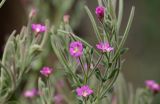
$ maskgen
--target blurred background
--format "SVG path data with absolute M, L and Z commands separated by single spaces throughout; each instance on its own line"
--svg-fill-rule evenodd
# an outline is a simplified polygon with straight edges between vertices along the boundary
M 135 17 L 126 45 L 129 49 L 128 53 L 126 53 L 124 58 L 126 59 L 126 60 L 123 67 L 123 72 L 127 81 L 132 83 L 136 89 L 136 87 L 144 87 L 144 81 L 148 79 L 153 79 L 160 83 L 160 28 L 159 30 L 160 24 L 160 12 L 159 14 L 160 6 L 160 0 L 124 0 L 125 4 L 124 5 L 124 16 L 122 24 L 122 29 L 121 33 L 123 33 L 123 31 L 126 25 L 131 8 L 132 5 L 135 5 L 136 9 Z M 3 51 L 3 47 L 9 34 L 15 29 L 19 32 L 22 26 L 27 24 L 28 12 L 27 14 L 28 10 L 27 7 L 32 6 L 32 3 L 28 0 L 7 0 L 3 7 L 0 10 L 0 56 L 2 56 Z M 79 25 L 75 27 L 75 33 L 84 38 L 84 39 L 89 41 L 90 43 L 95 44 L 95 38 L 89 38 L 95 36 L 92 28 L 91 23 L 85 12 L 84 12 L 82 18 L 77 21 Z M 94 14 L 94 8 L 95 8 L 97 4 L 97 0 L 86 0 L 86 3 L 89 7 Z M 157 102 L 153 103 L 156 104 L 160 104 L 160 97 L 156 97 Z M 71 9 L 70 14 L 72 14 L 72 10 Z

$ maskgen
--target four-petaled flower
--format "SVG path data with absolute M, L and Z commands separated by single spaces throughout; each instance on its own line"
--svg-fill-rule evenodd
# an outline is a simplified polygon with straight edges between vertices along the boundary
M 109 52 L 114 50 L 114 48 L 110 46 L 111 45 L 107 42 L 101 42 L 96 45 L 97 49 L 101 50 L 103 52 Z
M 83 53 L 83 47 L 82 43 L 78 41 L 73 41 L 75 42 L 71 42 L 69 46 L 69 51 L 71 55 L 71 56 L 76 57 L 80 57 Z
M 146 80 L 145 83 L 146 87 L 155 93 L 159 92 L 160 90 L 160 85 L 153 80 Z
M 41 24 L 32 24 L 32 26 L 31 26 L 33 31 L 37 32 L 35 33 L 45 32 L 46 30 L 46 26 Z
M 85 86 L 79 87 L 76 89 L 76 92 L 78 96 L 87 97 L 92 94 L 93 94 L 93 90 L 88 87 L 90 86 L 86 85 L 83 85 Z
M 40 71 L 41 74 L 47 77 L 51 74 L 52 74 L 53 69 L 49 67 L 43 67 Z
M 101 21 L 104 17 L 105 7 L 101 6 L 97 6 L 99 7 L 96 7 L 96 8 L 95 12 L 97 16 Z
M 30 90 L 26 90 L 23 94 L 24 97 L 28 98 L 32 98 L 38 95 L 38 90 L 34 88 Z

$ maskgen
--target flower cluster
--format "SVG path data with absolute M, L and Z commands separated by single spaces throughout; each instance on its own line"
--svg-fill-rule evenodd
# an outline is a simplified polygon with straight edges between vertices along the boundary
M 110 46 L 111 45 L 107 42 L 101 42 L 96 45 L 97 49 L 101 50 L 103 52 L 109 52 L 114 50 L 114 48 Z
M 154 92 L 155 93 L 159 92 L 160 90 L 160 85 L 153 80 L 146 80 L 145 83 L 148 89 Z
M 76 57 L 80 57 L 83 53 L 83 44 L 79 41 L 73 41 L 75 42 L 71 42 L 69 46 L 69 51 L 71 55 L 71 56 Z
M 43 67 L 40 71 L 41 74 L 47 77 L 51 74 L 52 74 L 53 70 L 52 68 L 48 67 Z
M 93 90 L 88 87 L 90 86 L 86 85 L 83 85 L 85 86 L 80 87 L 79 86 L 76 90 L 77 95 L 79 96 L 86 97 L 92 94 L 93 94 Z

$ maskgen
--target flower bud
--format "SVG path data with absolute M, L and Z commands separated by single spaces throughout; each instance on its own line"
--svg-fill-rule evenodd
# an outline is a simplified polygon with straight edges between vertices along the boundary
M 105 8 L 103 6 L 100 6 L 96 7 L 96 8 L 95 12 L 99 20 L 102 20 L 104 18 Z

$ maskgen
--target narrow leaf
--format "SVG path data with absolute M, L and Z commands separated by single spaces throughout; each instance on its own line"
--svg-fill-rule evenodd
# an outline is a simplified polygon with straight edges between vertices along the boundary
M 124 1 L 123 0 L 119 0 L 119 9 L 118 14 L 117 27 L 117 33 L 119 33 L 120 28 L 122 20 L 123 14 L 123 7 Z
M 120 50 L 123 46 L 128 36 L 129 31 L 133 20 L 135 9 L 135 7 L 133 6 L 131 11 L 128 23 L 124 34 L 119 46 L 116 52 L 114 58 L 113 56 L 112 62 L 115 61 L 116 58 L 120 51 Z
M 97 68 L 95 71 L 96 78 L 99 80 L 102 80 L 102 77 L 99 69 Z
M 111 79 L 115 74 L 118 70 L 119 69 L 114 69 L 110 74 L 108 77 L 108 79 Z
M 85 6 L 85 9 L 90 19 L 95 32 L 96 36 L 99 42 L 100 41 L 102 40 L 97 26 L 93 16 L 91 12 L 87 6 Z
M 6 0 L 2 0 L 0 3 L 0 8 L 3 6 Z

